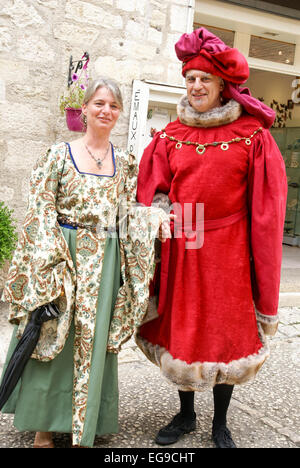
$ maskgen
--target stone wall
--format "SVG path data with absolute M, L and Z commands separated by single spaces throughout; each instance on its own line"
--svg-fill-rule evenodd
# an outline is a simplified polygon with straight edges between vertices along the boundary
M 78 60 L 86 50 L 90 55 L 90 73 L 93 77 L 105 75 L 115 78 L 121 85 L 124 101 L 124 111 L 114 131 L 112 141 L 126 148 L 132 85 L 132 79 L 144 79 L 174 84 L 181 84 L 180 65 L 175 55 L 174 44 L 180 35 L 187 30 L 189 0 L 99 0 L 2 0 L 0 12 L 0 199 L 6 202 L 14 211 L 19 228 L 23 219 L 26 206 L 29 175 L 35 160 L 55 141 L 70 140 L 79 136 L 66 130 L 65 119 L 60 115 L 58 105 L 60 95 L 66 88 L 70 54 Z

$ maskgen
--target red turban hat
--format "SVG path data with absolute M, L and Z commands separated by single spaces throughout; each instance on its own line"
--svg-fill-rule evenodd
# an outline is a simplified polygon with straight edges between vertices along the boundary
M 240 84 L 245 82 L 249 76 L 249 67 L 246 58 L 235 48 L 230 48 L 216 36 L 208 31 L 204 28 L 200 28 L 189 34 L 183 34 L 175 46 L 177 56 L 183 63 L 182 73 L 184 77 L 188 69 L 197 69 L 219 76 L 228 81 Z
M 179 40 L 175 45 L 175 49 L 178 59 L 183 62 L 182 69 L 183 77 L 189 69 L 195 69 L 219 76 L 225 80 L 225 88 L 222 94 L 224 98 L 230 99 L 233 98 L 243 106 L 248 113 L 255 116 L 262 122 L 263 126 L 268 128 L 272 125 L 276 115 L 273 110 L 252 96 L 248 88 L 241 88 L 237 85 L 244 83 L 249 78 L 249 67 L 246 58 L 235 48 L 231 48 L 225 44 L 222 40 L 204 28 L 200 28 L 189 34 L 183 34 Z

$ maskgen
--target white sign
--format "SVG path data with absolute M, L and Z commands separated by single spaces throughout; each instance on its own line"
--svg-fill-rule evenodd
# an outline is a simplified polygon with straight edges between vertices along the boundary
M 147 115 L 148 110 L 149 90 L 149 86 L 145 83 L 136 79 L 133 84 L 130 118 L 128 140 L 128 151 L 135 155 L 139 163 L 142 156 L 144 149 L 144 140 L 146 131 Z

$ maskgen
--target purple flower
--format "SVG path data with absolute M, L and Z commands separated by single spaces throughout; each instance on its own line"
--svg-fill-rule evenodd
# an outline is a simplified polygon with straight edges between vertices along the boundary
M 83 90 L 85 90 L 85 86 L 82 84 L 81 83 L 80 88 Z
M 72 76 L 72 81 L 77 81 L 78 80 L 78 76 L 75 72 Z

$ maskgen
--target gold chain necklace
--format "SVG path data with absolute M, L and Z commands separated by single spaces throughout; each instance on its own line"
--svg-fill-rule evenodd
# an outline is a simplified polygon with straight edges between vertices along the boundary
M 262 131 L 262 126 L 255 131 L 248 137 L 241 137 L 235 138 L 229 141 L 221 141 L 209 143 L 204 143 L 202 144 L 198 142 L 188 141 L 183 141 L 179 140 L 174 137 L 167 135 L 163 129 L 163 133 L 160 136 L 161 139 L 167 138 L 171 141 L 177 142 L 175 146 L 177 149 L 181 149 L 182 145 L 191 145 L 196 146 L 196 152 L 200 155 L 204 154 L 207 147 L 211 146 L 215 147 L 220 145 L 221 150 L 226 151 L 228 150 L 231 143 L 236 143 L 244 140 L 246 145 L 251 145 L 251 141 L 257 133 Z
M 93 154 L 85 143 L 84 144 L 86 149 L 90 156 L 93 158 L 97 165 L 99 169 L 102 167 L 102 164 L 106 157 L 107 157 L 111 144 L 110 142 L 103 158 L 102 159 L 98 158 Z

